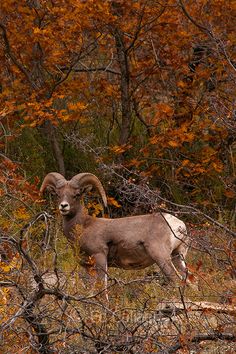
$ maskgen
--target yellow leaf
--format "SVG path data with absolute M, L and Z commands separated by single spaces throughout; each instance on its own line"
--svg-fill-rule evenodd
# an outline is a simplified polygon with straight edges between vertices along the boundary
M 69 103 L 68 106 L 69 109 L 74 111 L 78 110 L 82 110 L 86 109 L 87 105 L 82 102 L 78 102 L 74 103 Z
M 9 289 L 5 288 L 1 288 L 3 289 L 0 289 L 0 294 L 1 296 L 0 295 L 1 302 L 0 300 L 0 305 L 6 305 L 9 299 Z
M 99 204 L 95 204 L 93 207 L 94 211 L 93 210 L 92 216 L 96 216 L 100 214 L 101 211 L 103 211 L 103 207 Z
M 37 121 L 35 121 L 31 123 L 30 122 L 29 127 L 32 127 L 33 128 L 37 126 Z
M 113 197 L 109 197 L 107 198 L 108 204 L 109 204 L 114 206 L 118 208 L 122 207 L 121 206 Z
M 149 139 L 151 145 L 152 143 L 153 145 L 157 143 L 159 141 L 159 137 L 156 135 L 154 136 Z
M 189 164 L 191 162 L 187 159 L 186 159 L 182 161 L 182 166 L 185 166 Z
M 207 172 L 205 168 L 204 168 L 199 165 L 195 167 L 193 171 L 195 173 L 199 174 L 206 173 Z
M 173 108 L 167 104 L 165 103 L 160 103 L 158 104 L 157 105 L 157 109 L 163 113 L 164 113 L 168 116 L 172 116 L 174 112 Z
M 45 105 L 43 106 L 50 107 L 51 107 L 53 102 L 51 98 L 50 100 L 49 100 L 43 104 Z
M 123 145 L 116 145 L 111 148 L 112 151 L 117 154 L 121 154 L 126 151 L 132 147 L 132 145 L 128 145 L 127 144 Z
M 223 168 L 223 166 L 221 162 L 216 162 L 218 163 L 214 162 L 213 161 L 212 166 L 215 170 L 215 171 L 220 172 L 222 172 Z
M 36 27 L 34 28 L 33 29 L 33 33 L 36 34 L 41 33 L 41 29 L 37 27 Z
M 182 81 L 177 82 L 177 86 L 181 88 L 185 88 L 186 87 L 186 83 L 185 82 L 181 80 Z
M 2 272 L 6 273 L 10 272 L 11 268 L 11 266 L 10 265 L 3 262 L 0 262 L 0 268 Z
M 225 190 L 224 193 L 227 198 L 234 198 L 236 194 L 233 190 Z
M 62 114 L 64 115 L 60 115 L 60 118 L 65 122 L 72 120 L 72 117 L 68 114 Z
M 14 217 L 18 220 L 28 220 L 30 217 L 29 213 L 27 212 L 25 207 L 21 207 L 17 209 L 13 212 Z
M 188 133 L 184 135 L 183 140 L 184 141 L 188 142 L 192 142 L 194 139 L 195 135 L 192 133 Z
M 170 145 L 172 147 L 178 147 L 179 145 L 179 143 L 177 141 L 173 140 L 169 141 L 168 140 L 168 145 Z
M 129 165 L 132 166 L 134 166 L 138 168 L 144 161 L 143 160 L 139 160 L 135 158 L 134 158 L 130 161 Z

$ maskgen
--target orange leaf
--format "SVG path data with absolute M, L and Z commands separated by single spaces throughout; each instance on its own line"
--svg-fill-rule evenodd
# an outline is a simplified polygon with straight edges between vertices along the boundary
M 168 140 L 168 145 L 172 147 L 178 147 L 179 146 L 179 142 L 178 142 L 174 140 L 170 140 L 169 142 Z
M 121 206 L 113 197 L 108 197 L 107 200 L 108 200 L 108 204 L 112 205 L 118 208 L 122 207 Z
M 234 198 L 236 194 L 233 190 L 225 190 L 224 193 L 227 198 Z
M 182 166 L 185 166 L 189 164 L 191 162 L 187 159 L 186 159 L 182 161 Z

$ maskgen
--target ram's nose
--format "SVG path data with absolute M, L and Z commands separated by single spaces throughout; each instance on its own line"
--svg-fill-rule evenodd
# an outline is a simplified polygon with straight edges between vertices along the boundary
M 67 214 L 69 212 L 70 208 L 70 207 L 69 203 L 65 202 L 62 202 L 61 204 L 60 202 L 59 209 L 62 214 Z

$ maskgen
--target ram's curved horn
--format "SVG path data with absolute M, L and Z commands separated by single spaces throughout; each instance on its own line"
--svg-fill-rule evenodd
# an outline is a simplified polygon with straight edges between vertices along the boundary
M 52 173 L 48 173 L 44 179 L 40 189 L 40 192 L 43 193 L 47 187 L 51 188 L 54 190 L 55 190 L 62 187 L 66 184 L 67 181 L 66 180 L 62 175 L 56 172 L 50 172 Z
M 85 187 L 91 185 L 91 186 L 96 188 L 100 194 L 103 200 L 104 206 L 107 207 L 107 199 L 105 191 L 99 179 L 94 175 L 90 173 L 82 173 L 75 175 L 69 182 L 69 184 L 74 188 L 80 188 Z

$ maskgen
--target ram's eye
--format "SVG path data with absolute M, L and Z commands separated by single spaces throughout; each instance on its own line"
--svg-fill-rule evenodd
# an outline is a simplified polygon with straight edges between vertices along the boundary
M 58 192 L 55 190 L 51 190 L 50 193 L 53 198 L 58 197 L 60 196 Z
M 74 199 L 78 199 L 80 197 L 80 193 L 78 193 L 73 196 Z

